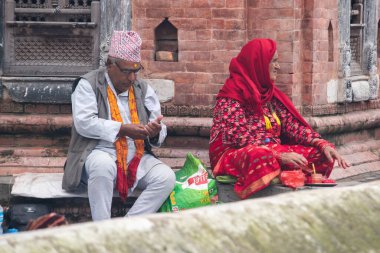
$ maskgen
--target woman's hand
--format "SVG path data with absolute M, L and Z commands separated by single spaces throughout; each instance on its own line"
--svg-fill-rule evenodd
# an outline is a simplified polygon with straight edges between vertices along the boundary
M 310 168 L 308 168 L 308 162 L 306 158 L 304 156 L 294 152 L 290 152 L 286 153 L 281 153 L 280 157 L 281 161 L 282 164 L 286 165 L 290 165 L 303 170 L 304 171 L 308 173 L 312 173 L 312 169 Z
M 335 149 L 329 146 L 328 146 L 323 149 L 323 152 L 326 157 L 330 162 L 334 162 L 335 158 L 337 161 L 339 166 L 343 168 L 344 169 L 348 168 L 350 166 L 339 154 Z

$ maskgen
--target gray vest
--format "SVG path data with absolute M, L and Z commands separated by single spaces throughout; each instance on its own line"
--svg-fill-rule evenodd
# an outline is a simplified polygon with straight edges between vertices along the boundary
M 68 191 L 75 191 L 79 186 L 85 162 L 88 156 L 96 146 L 98 143 L 98 139 L 92 139 L 81 136 L 76 130 L 74 124 L 72 124 L 71 140 L 70 143 L 66 162 L 64 166 L 64 173 L 62 185 L 62 188 Z M 73 92 L 77 84 L 81 78 L 86 79 L 91 85 L 96 95 L 98 108 L 98 117 L 101 118 L 108 119 L 108 108 L 109 106 L 107 98 L 107 84 L 105 76 L 106 68 L 100 68 L 86 74 L 75 81 L 73 87 Z M 134 89 L 136 100 L 136 104 L 140 123 L 147 124 L 149 119 L 149 112 L 144 105 L 144 100 L 147 89 L 147 84 L 140 79 L 134 84 Z M 150 145 L 145 141 L 145 147 L 146 151 L 150 152 Z

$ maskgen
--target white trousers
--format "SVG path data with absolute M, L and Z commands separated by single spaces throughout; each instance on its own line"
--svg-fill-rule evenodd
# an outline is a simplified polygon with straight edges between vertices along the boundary
M 111 218 L 111 208 L 113 193 L 115 186 L 117 171 L 115 160 L 110 154 L 99 150 L 93 150 L 85 162 L 85 167 L 88 189 L 88 194 L 92 217 L 94 221 L 102 220 Z M 149 154 L 144 154 L 144 156 L 140 163 L 138 169 L 145 172 L 141 178 L 137 178 L 138 182 L 136 188 L 142 189 L 142 192 L 132 207 L 125 216 L 130 216 L 151 213 L 155 213 L 167 198 L 174 188 L 175 182 L 175 175 L 172 169 L 168 166 L 164 164 L 156 158 Z

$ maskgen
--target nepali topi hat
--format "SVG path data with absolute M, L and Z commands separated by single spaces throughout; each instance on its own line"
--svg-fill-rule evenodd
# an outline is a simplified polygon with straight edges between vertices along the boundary
M 108 56 L 132 62 L 141 62 L 141 56 L 140 54 L 142 41 L 140 37 L 136 32 L 132 31 L 114 31 L 111 37 L 111 41 Z

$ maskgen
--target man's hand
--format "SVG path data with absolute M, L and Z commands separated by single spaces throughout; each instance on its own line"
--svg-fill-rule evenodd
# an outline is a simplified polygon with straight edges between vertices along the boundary
M 344 169 L 345 169 L 351 166 L 339 155 L 339 154 L 335 149 L 329 146 L 325 147 L 327 148 L 324 148 L 323 152 L 327 159 L 331 162 L 332 162 L 336 159 L 338 163 L 338 165 Z
M 312 169 L 310 168 L 308 168 L 308 162 L 306 158 L 304 156 L 294 152 L 290 152 L 286 153 L 283 153 L 280 155 L 282 164 L 287 165 L 293 166 L 296 168 L 302 169 L 304 171 L 308 173 L 312 173 Z
M 153 138 L 154 137 L 158 135 L 161 130 L 161 121 L 163 118 L 162 114 L 155 119 L 155 120 L 148 123 L 145 127 L 145 128 L 149 134 L 149 137 Z
M 138 124 L 123 124 L 121 127 L 117 136 L 119 137 L 123 136 L 127 136 L 133 139 L 146 139 L 149 135 L 149 133 L 144 125 Z

